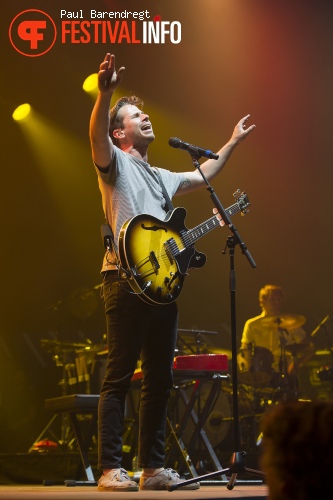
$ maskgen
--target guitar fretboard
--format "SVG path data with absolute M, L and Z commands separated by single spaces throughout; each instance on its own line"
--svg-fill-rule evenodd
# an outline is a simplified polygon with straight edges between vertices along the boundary
M 197 240 L 212 230 L 220 225 L 219 221 L 217 219 L 215 214 L 214 216 L 200 224 L 186 233 L 182 235 L 183 240 L 186 247 L 193 245 Z M 240 211 L 240 207 L 238 203 L 236 203 L 226 209 L 228 215 L 232 216 Z

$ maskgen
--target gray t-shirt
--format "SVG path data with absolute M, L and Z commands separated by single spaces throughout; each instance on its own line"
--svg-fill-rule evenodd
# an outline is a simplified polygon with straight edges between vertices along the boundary
M 102 196 L 102 205 L 106 218 L 112 229 L 117 250 L 119 234 L 124 223 L 129 219 L 139 214 L 144 213 L 151 215 L 163 220 L 166 216 L 165 201 L 156 170 L 147 163 L 115 147 L 113 159 L 110 168 L 105 172 L 96 167 L 99 186 Z M 171 200 L 184 180 L 184 175 L 180 173 L 174 173 L 164 169 L 158 169 Z M 114 257 L 105 255 L 103 262 L 102 271 L 116 269 Z

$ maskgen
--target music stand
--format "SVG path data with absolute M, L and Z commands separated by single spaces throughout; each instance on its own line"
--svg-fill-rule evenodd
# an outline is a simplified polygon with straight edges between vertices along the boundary
M 213 478 L 217 476 L 230 475 L 230 478 L 227 484 L 227 489 L 231 490 L 235 486 L 238 473 L 248 473 L 260 476 L 265 478 L 265 474 L 261 471 L 246 467 L 246 451 L 240 451 L 239 422 L 238 399 L 237 334 L 236 336 L 236 287 L 234 257 L 234 252 L 236 245 L 239 245 L 243 253 L 247 258 L 251 266 L 255 269 L 256 265 L 245 244 L 241 239 L 235 226 L 234 226 L 212 187 L 208 182 L 200 167 L 198 160 L 202 155 L 197 151 L 189 151 L 194 165 L 199 171 L 203 179 L 206 184 L 212 200 L 226 226 L 228 227 L 234 236 L 228 236 L 226 246 L 223 252 L 225 255 L 227 247 L 229 249 L 230 275 L 229 283 L 230 295 L 231 325 L 232 347 L 232 368 L 233 378 L 232 382 L 233 392 L 233 408 L 234 440 L 235 450 L 231 457 L 230 466 L 227 468 L 190 479 L 167 487 L 168 491 L 172 491 L 186 485 L 197 482 Z

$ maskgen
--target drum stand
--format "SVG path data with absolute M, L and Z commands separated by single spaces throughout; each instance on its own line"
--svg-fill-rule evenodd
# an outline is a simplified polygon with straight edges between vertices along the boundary
M 278 386 L 281 392 L 282 396 L 282 401 L 286 401 L 287 397 L 288 389 L 288 379 L 287 366 L 286 351 L 285 347 L 287 342 L 284 336 L 284 330 L 285 329 L 281 328 L 279 318 L 277 322 L 280 341 L 280 348 L 279 371 L 279 382 Z
M 248 473 L 264 477 L 264 473 L 260 471 L 248 468 L 246 465 L 246 451 L 239 451 L 240 445 L 239 418 L 238 402 L 237 351 L 236 312 L 236 303 L 235 299 L 236 289 L 236 285 L 234 261 L 234 248 L 238 244 L 252 267 L 255 269 L 256 265 L 245 244 L 241 239 L 235 226 L 234 226 L 212 187 L 208 182 L 200 167 L 198 160 L 202 155 L 196 150 L 194 151 L 189 151 L 194 165 L 199 171 L 206 185 L 213 203 L 225 224 L 232 232 L 234 236 L 228 236 L 226 246 L 222 253 L 225 254 L 227 247 L 229 249 L 230 265 L 230 277 L 229 282 L 230 294 L 231 316 L 232 351 L 233 389 L 233 411 L 234 437 L 235 451 L 232 455 L 229 468 L 220 470 L 190 479 L 167 487 L 168 491 L 172 491 L 186 485 L 224 475 L 231 476 L 227 485 L 227 489 L 231 490 L 235 485 L 238 473 Z
M 284 402 L 292 398 L 296 398 L 297 400 L 298 395 L 297 370 L 298 366 L 298 362 L 297 353 L 295 348 L 290 351 L 293 359 L 294 369 L 292 375 L 288 375 L 288 367 L 286 353 L 286 349 L 287 341 L 283 333 L 288 330 L 286 330 L 280 326 L 281 321 L 278 317 L 277 323 L 278 325 L 278 329 L 280 340 L 280 357 L 279 364 L 280 388 L 282 395 L 282 401 Z

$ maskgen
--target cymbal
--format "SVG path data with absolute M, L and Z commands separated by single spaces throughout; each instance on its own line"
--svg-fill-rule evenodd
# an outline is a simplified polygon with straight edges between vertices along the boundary
M 262 323 L 262 325 L 266 327 L 286 329 L 286 330 L 299 328 L 306 322 L 306 318 L 303 316 L 295 314 L 280 314 L 282 315 L 270 316 L 266 316 L 258 319 L 258 321 Z
M 179 329 L 176 331 L 180 332 L 196 334 L 207 334 L 216 335 L 219 333 L 216 331 L 198 330 L 196 329 Z

